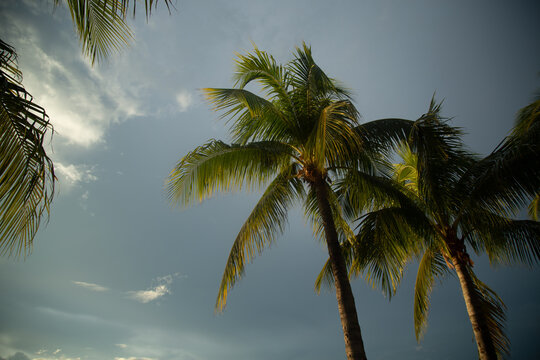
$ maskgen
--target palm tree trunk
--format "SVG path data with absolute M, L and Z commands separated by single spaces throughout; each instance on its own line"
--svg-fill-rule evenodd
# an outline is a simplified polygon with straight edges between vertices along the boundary
M 327 246 L 334 279 L 339 312 L 344 335 L 347 358 L 349 360 L 366 360 L 366 357 L 354 299 L 347 272 L 345 261 L 342 254 L 328 197 L 325 180 L 318 176 L 314 183 L 312 183 L 316 194 L 325 232 Z
M 480 360 L 497 360 L 497 355 L 496 350 L 490 335 L 486 320 L 480 305 L 478 297 L 478 293 L 475 289 L 475 287 L 467 265 L 466 264 L 463 256 L 455 255 L 451 259 L 460 283 L 467 310 L 477 344 L 479 357 Z

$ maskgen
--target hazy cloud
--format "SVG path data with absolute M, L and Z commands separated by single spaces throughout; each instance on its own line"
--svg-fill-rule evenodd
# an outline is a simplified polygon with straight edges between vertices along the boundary
M 185 112 L 193 103 L 193 98 L 192 94 L 185 90 L 183 90 L 176 94 L 176 100 L 179 106 L 180 112 Z
M 76 185 L 80 183 L 87 183 L 92 182 L 98 180 L 98 177 L 94 173 L 94 167 L 82 164 L 77 165 L 71 164 L 66 165 L 56 160 L 55 164 L 55 168 L 58 173 L 68 186 L 72 186 Z
M 179 272 L 161 277 L 158 277 L 153 281 L 156 285 L 146 290 L 132 291 L 128 292 L 129 297 L 133 299 L 143 303 L 147 303 L 160 298 L 167 294 L 171 293 L 170 287 L 173 282 L 174 278 L 180 276 Z
M 81 287 L 83 287 L 92 291 L 103 292 L 108 290 L 108 288 L 102 286 L 97 284 L 84 282 L 80 281 L 71 281 L 75 284 Z
M 126 358 L 122 357 L 116 357 L 113 359 L 118 360 L 155 360 L 154 358 L 142 357 L 130 357 Z
M 128 347 L 128 345 L 126 344 L 114 344 L 118 347 L 124 349 Z

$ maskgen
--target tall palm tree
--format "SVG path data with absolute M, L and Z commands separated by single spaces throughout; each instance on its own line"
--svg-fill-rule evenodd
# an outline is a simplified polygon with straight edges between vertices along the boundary
M 362 125 L 358 124 L 358 115 L 347 91 L 322 71 L 313 60 L 310 48 L 305 45 L 297 49 L 294 60 L 285 66 L 278 65 L 272 56 L 255 48 L 252 54 L 240 55 L 236 64 L 235 89 L 205 89 L 206 96 L 217 111 L 225 111 L 223 116 L 231 118 L 232 145 L 215 139 L 187 154 L 171 172 L 167 181 L 168 193 L 172 201 L 184 205 L 210 197 L 217 191 L 233 191 L 245 186 L 258 188 L 268 184 L 261 198 L 239 231 L 227 260 L 216 303 L 216 310 L 221 311 L 226 303 L 228 292 L 242 276 L 246 265 L 258 253 L 271 244 L 282 231 L 287 220 L 287 211 L 296 202 L 303 202 L 307 215 L 315 223 L 315 230 L 326 242 L 330 258 L 329 262 L 336 289 L 336 294 L 348 359 L 362 359 L 366 358 L 355 306 L 344 259 L 340 250 L 340 242 L 352 239 L 353 233 L 344 219 L 333 186 L 347 168 L 354 168 L 375 173 L 378 153 L 385 143 L 391 143 L 404 134 L 404 125 L 399 119 L 387 119 Z M 246 86 L 257 82 L 264 95 L 260 96 L 247 90 Z
M 11 46 L 0 40 L 0 255 L 29 253 L 35 235 L 43 215 L 48 214 L 51 201 L 53 197 L 55 178 L 53 165 L 45 150 L 44 143 L 47 137 L 48 131 L 53 132 L 48 117 L 43 108 L 34 102 L 32 97 L 24 88 L 22 84 L 22 75 L 17 65 L 17 54 Z
M 356 244 L 351 256 L 357 258 L 350 262 L 353 274 L 362 273 L 365 263 L 363 249 L 366 243 L 376 243 L 390 237 L 409 257 L 420 254 L 420 260 L 415 287 L 414 316 L 416 337 L 420 339 L 425 329 L 430 295 L 436 278 L 452 271 L 457 275 L 476 340 L 480 359 L 494 359 L 508 352 L 509 344 L 503 330 L 504 316 L 504 305 L 496 294 L 476 277 L 467 247 L 478 254 L 487 253 L 492 263 L 504 263 L 521 262 L 532 265 L 540 260 L 540 226 L 538 222 L 527 220 L 516 220 L 511 217 L 538 191 L 540 184 L 538 169 L 529 170 L 526 166 L 540 155 L 537 137 L 536 145 L 512 152 L 504 148 L 481 160 L 467 152 L 462 143 L 460 130 L 450 126 L 439 116 L 440 106 L 432 101 L 429 111 L 415 123 L 401 152 L 403 162 L 395 167 L 395 178 L 402 186 L 399 192 L 387 191 L 388 201 L 384 206 L 366 214 L 361 220 Z M 412 245 L 403 238 L 418 240 L 417 245 Z

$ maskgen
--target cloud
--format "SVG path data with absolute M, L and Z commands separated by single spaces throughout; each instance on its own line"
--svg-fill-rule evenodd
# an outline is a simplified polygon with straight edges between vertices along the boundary
M 28 356 L 21 352 L 20 352 L 15 353 L 15 354 L 8 357 L 7 360 L 30 360 L 30 358 Z
M 66 38 L 61 41 L 64 45 L 61 49 L 55 44 L 51 44 L 43 34 L 42 23 L 25 21 L 24 27 L 16 18 L 8 20 L 6 26 L 10 28 L 13 41 L 18 44 L 20 65 L 24 72 L 24 86 L 34 96 L 36 103 L 44 107 L 55 129 L 54 141 L 87 148 L 105 141 L 105 135 L 111 124 L 124 121 L 132 117 L 145 115 L 139 105 L 142 94 L 138 93 L 133 86 L 120 86 L 126 83 L 126 77 L 132 78 L 129 69 L 123 69 L 121 65 L 97 68 L 91 67 L 86 59 L 81 56 L 73 56 L 81 53 L 75 37 Z
M 121 357 L 116 357 L 113 359 L 118 360 L 155 360 L 154 358 L 142 357 L 131 357 L 127 358 Z
M 180 112 L 185 112 L 193 103 L 193 98 L 192 94 L 185 90 L 183 90 L 178 93 L 177 92 L 176 98 L 177 104 L 178 102 Z
M 51 354 L 56 355 L 61 352 L 61 349 L 59 348 L 57 349 Z
M 162 297 L 167 294 L 171 293 L 170 287 L 173 282 L 174 278 L 180 276 L 179 272 L 161 277 L 158 277 L 153 281 L 156 285 L 146 290 L 132 291 L 128 292 L 129 297 L 133 299 L 142 303 L 147 303 L 153 301 Z
M 94 173 L 94 167 L 82 164 L 78 165 L 70 164 L 66 165 L 56 160 L 55 164 L 55 168 L 58 173 L 68 186 L 72 186 L 76 185 L 80 183 L 89 183 L 98 180 L 98 177 Z
M 83 287 L 92 291 L 101 292 L 107 291 L 109 289 L 108 288 L 101 286 L 97 284 L 84 282 L 80 281 L 71 281 L 75 284 L 79 286 Z
M 114 344 L 118 347 L 124 349 L 125 349 L 129 346 L 126 344 Z

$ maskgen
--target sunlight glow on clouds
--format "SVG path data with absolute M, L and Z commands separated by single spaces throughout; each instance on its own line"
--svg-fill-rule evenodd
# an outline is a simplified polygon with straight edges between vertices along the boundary
M 75 185 L 79 183 L 87 183 L 95 181 L 99 178 L 93 173 L 94 168 L 82 164 L 78 165 L 70 164 L 66 165 L 56 160 L 55 164 L 55 168 L 60 176 L 65 180 L 67 184 L 71 186 Z
M 101 292 L 107 291 L 109 289 L 108 288 L 101 286 L 97 284 L 84 282 L 80 281 L 72 281 L 74 284 L 92 291 Z

